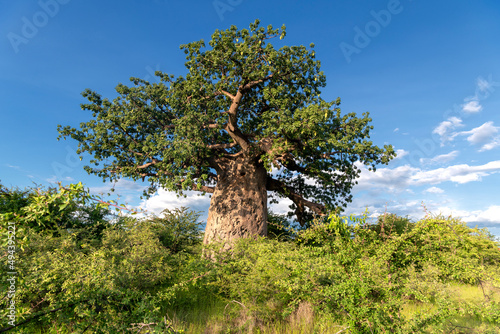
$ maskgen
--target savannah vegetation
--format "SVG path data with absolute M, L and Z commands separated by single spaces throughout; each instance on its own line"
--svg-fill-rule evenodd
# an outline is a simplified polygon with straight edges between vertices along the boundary
M 234 27 L 214 33 L 208 46 L 202 40 L 181 46 L 186 54 L 187 75 L 175 77 L 158 71 L 159 84 L 132 78 L 133 86 L 117 85 L 118 97 L 111 101 L 88 89 L 83 94 L 89 101 L 81 106 L 94 117 L 77 128 L 59 126 L 60 138 L 70 137 L 79 143 L 78 153 L 93 157 L 86 170 L 110 182 L 124 177 L 148 183 L 147 196 L 162 188 L 180 193 L 193 189 L 212 196 L 205 232 L 197 213 L 185 208 L 164 211 L 159 216 L 122 214 L 120 205 L 90 195 L 81 183 L 53 188 L 8 188 L 0 184 L 1 272 L 0 299 L 1 319 L 0 332 L 39 333 L 465 333 L 497 333 L 500 320 L 500 244 L 485 230 L 469 227 L 457 218 L 429 215 L 418 221 L 388 213 L 371 222 L 365 214 L 347 217 L 340 214 L 351 198 L 350 192 L 359 174 L 358 161 L 374 170 L 377 164 L 387 164 L 395 155 L 392 146 L 376 147 L 370 140 L 370 115 L 341 114 L 338 101 L 324 101 L 319 90 L 327 84 L 312 46 L 284 46 L 277 50 L 268 40 L 285 37 L 286 29 L 262 28 L 256 20 L 248 30 Z M 289 215 L 277 215 L 268 211 L 268 203 L 287 197 L 293 202 Z M 8 318 L 11 306 L 15 308 L 15 320 Z
M 32 333 L 409 333 L 497 333 L 500 320 L 500 245 L 486 230 L 468 227 L 456 218 L 429 215 L 416 222 L 389 213 L 370 223 L 366 215 L 346 217 L 334 214 L 311 220 L 305 228 L 293 228 L 284 217 L 270 213 L 269 237 L 240 238 L 230 251 L 215 243 L 204 245 L 198 214 L 184 208 L 164 212 L 158 216 L 136 217 L 115 213 L 111 206 L 90 195 L 80 183 L 60 188 L 1 189 L 0 206 L 2 237 L 1 332 Z M 15 299 L 17 314 L 15 327 L 8 325 L 6 319 L 9 304 L 7 280 L 8 264 L 5 232 L 8 222 L 14 222 L 16 227 L 15 269 L 17 273 Z M 211 258 L 202 255 L 207 248 L 215 255 Z

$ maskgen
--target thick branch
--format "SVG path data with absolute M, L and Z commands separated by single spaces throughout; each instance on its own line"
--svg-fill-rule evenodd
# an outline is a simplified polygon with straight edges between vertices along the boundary
M 208 145 L 208 148 L 211 149 L 216 149 L 214 150 L 221 149 L 225 149 L 232 148 L 238 145 L 238 144 L 233 142 L 233 143 L 222 144 L 218 144 Z
M 220 91 L 215 94 L 217 95 L 222 94 L 228 97 L 232 100 L 236 99 L 235 98 L 235 96 L 234 96 L 228 92 L 223 90 Z
M 215 189 L 215 187 L 207 186 L 201 186 L 199 190 L 196 185 L 193 185 L 192 190 L 197 191 L 199 191 L 209 193 L 214 193 Z
M 153 157 L 152 162 L 151 162 L 141 165 L 136 168 L 140 169 L 144 169 L 151 166 L 156 164 L 161 161 L 158 160 L 154 158 Z
M 240 130 L 237 125 L 237 113 L 239 105 L 243 97 L 243 95 L 240 90 L 239 90 L 234 98 L 229 110 L 228 109 L 229 121 L 226 125 L 225 129 L 234 141 L 245 151 L 247 151 L 249 147 L 249 144 L 247 139 Z
M 211 124 L 209 124 L 203 125 L 203 128 L 216 129 L 219 127 L 219 124 L 213 123 Z
M 305 207 L 309 208 L 312 212 L 318 215 L 323 216 L 325 215 L 325 206 L 321 204 L 315 203 L 307 200 L 293 189 L 293 188 L 287 185 L 282 182 L 272 178 L 273 177 L 268 176 L 266 186 L 268 191 L 275 191 L 287 197 L 292 200 L 297 207 L 295 213 L 299 222 L 302 226 L 305 222 L 303 218 Z

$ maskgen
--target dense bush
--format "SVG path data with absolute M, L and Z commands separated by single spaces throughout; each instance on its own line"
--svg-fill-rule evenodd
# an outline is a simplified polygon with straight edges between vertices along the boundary
M 107 333 L 140 332 L 176 333 L 183 332 L 229 333 L 264 332 L 289 333 L 302 322 L 308 324 L 296 332 L 353 333 L 376 333 L 453 332 L 457 327 L 466 333 L 493 333 L 500 320 L 500 246 L 487 231 L 469 227 L 456 218 L 437 216 L 412 222 L 407 218 L 387 214 L 372 225 L 366 221 L 368 215 L 345 217 L 332 214 L 326 219 L 312 221 L 306 229 L 293 229 L 283 216 L 271 215 L 273 234 L 268 238 L 242 239 L 229 251 L 214 245 L 202 252 L 199 214 L 184 208 L 164 211 L 162 215 L 139 218 L 128 216 L 111 216 L 107 206 L 89 195 L 81 184 L 57 189 L 2 189 L 0 200 L 0 215 L 3 236 L 9 221 L 15 221 L 19 242 L 15 255 L 16 284 L 17 332 Z M 464 292 L 474 288 L 482 290 L 478 300 L 464 297 Z M 2 319 L 6 319 L 8 297 L 0 301 Z M 3 261 L 1 282 L 6 281 L 10 263 Z M 8 287 L 2 283 L 0 293 L 6 297 Z M 4 322 L 0 332 L 12 327 Z
M 15 297 L 17 316 L 16 323 L 20 332 L 31 333 L 54 327 L 65 332 L 77 333 L 86 331 L 106 333 L 124 332 L 134 324 L 155 324 L 159 328 L 166 328 L 168 323 L 163 320 L 163 307 L 172 299 L 176 277 L 185 277 L 179 274 L 181 266 L 188 262 L 184 253 L 193 253 L 201 241 L 197 214 L 183 209 L 165 211 L 163 217 L 150 217 L 143 219 L 127 217 L 110 217 L 106 205 L 90 195 L 81 185 L 73 185 L 66 188 L 42 190 L 2 189 L 2 229 L 6 229 L 8 222 L 14 222 L 16 227 L 17 249 L 11 265 L 15 265 L 17 290 Z M 13 271 L 8 262 L 2 262 L 2 283 L 8 278 L 7 273 Z M 3 314 L 1 319 L 6 319 L 9 300 L 5 297 L 0 303 Z M 2 284 L 1 295 L 6 295 L 7 285 Z M 3 323 L 4 330 L 10 327 Z M 44 208 L 43 201 L 48 203 Z
M 391 213 L 386 213 L 378 217 L 377 223 L 371 226 L 372 229 L 377 232 L 380 237 L 385 238 L 392 236 L 399 235 L 410 231 L 414 226 L 408 217 L 401 217 L 395 214 Z
M 26 231 L 46 232 L 56 236 L 62 231 L 70 230 L 78 235 L 78 238 L 90 238 L 94 240 L 99 240 L 104 229 L 108 227 L 109 210 L 107 204 L 91 196 L 81 183 L 64 187 L 44 189 L 40 187 L 36 188 L 20 189 L 8 189 L 0 183 L 0 215 L 1 243 L 5 246 L 7 239 L 6 229 L 8 223 L 15 224 L 17 233 L 17 246 L 22 248 L 26 240 Z
M 500 289 L 500 255 L 499 246 L 485 230 L 471 229 L 459 220 L 449 217 L 429 217 L 413 224 L 409 219 L 390 215 L 388 223 L 381 220 L 375 225 L 366 224 L 366 215 L 360 218 L 331 215 L 327 221 L 316 221 L 306 230 L 300 231 L 293 242 L 286 243 L 265 239 L 240 241 L 229 255 L 223 252 L 218 259 L 220 291 L 229 300 L 239 301 L 238 317 L 248 319 L 241 326 L 262 326 L 267 322 L 288 319 L 299 305 L 306 303 L 314 306 L 316 312 L 329 322 L 318 323 L 324 328 L 338 324 L 337 330 L 346 329 L 353 333 L 388 332 L 418 332 L 431 325 L 453 324 L 452 319 L 468 316 L 480 317 L 486 324 L 496 324 L 500 319 L 499 299 L 494 300 L 486 296 L 482 303 L 472 304 L 466 301 L 456 300 L 454 293 L 449 287 L 454 284 L 482 285 L 486 282 L 495 290 Z M 402 313 L 409 303 L 435 305 L 436 311 L 409 316 Z M 382 229 L 378 228 L 382 222 L 395 228 Z

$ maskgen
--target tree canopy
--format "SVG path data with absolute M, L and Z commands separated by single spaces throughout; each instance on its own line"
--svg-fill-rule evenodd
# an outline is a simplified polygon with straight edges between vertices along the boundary
M 116 88 L 118 96 L 112 101 L 87 88 L 82 94 L 89 102 L 82 105 L 82 109 L 91 111 L 93 118 L 76 129 L 70 126 L 59 126 L 60 137 L 71 137 L 79 142 L 78 154 L 88 152 L 93 158 L 86 170 L 107 180 L 116 180 L 123 177 L 149 182 L 148 194 L 154 193 L 159 187 L 180 193 L 190 189 L 213 194 L 221 180 L 222 166 L 236 160 L 241 164 L 258 164 L 266 169 L 265 188 L 273 198 L 290 198 L 293 202 L 292 209 L 300 222 L 312 213 L 321 214 L 327 209 L 341 208 L 351 201 L 351 190 L 360 172 L 356 162 L 364 163 L 374 170 L 377 164 L 387 164 L 395 155 L 392 146 L 377 147 L 368 139 L 371 128 L 369 114 L 365 113 L 359 118 L 355 113 L 341 114 L 340 99 L 329 101 L 322 99 L 320 89 L 326 85 L 326 78 L 315 55 L 314 46 L 286 46 L 276 49 L 269 40 L 286 37 L 285 25 L 278 29 L 261 27 L 257 19 L 248 29 L 238 30 L 234 25 L 224 31 L 216 30 L 207 46 L 203 40 L 181 45 L 186 57 L 187 74 L 178 76 L 155 72 L 161 80 L 157 83 L 131 77 L 132 87 L 120 83 Z

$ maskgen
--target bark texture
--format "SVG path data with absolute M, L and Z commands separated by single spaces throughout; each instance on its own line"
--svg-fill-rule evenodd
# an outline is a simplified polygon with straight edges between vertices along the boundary
M 234 240 L 244 237 L 261 236 L 267 236 L 267 197 L 266 182 L 267 174 L 265 168 L 258 162 L 241 157 L 237 159 L 231 159 L 218 164 L 217 172 L 218 176 L 217 184 L 212 195 L 204 240 L 205 244 L 216 242 L 227 242 L 229 248 Z

